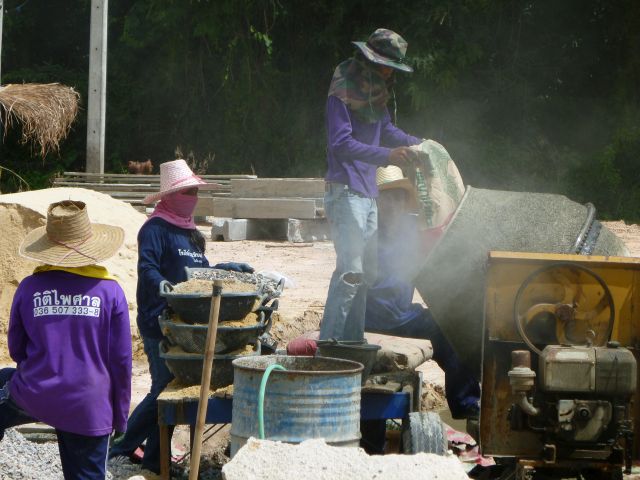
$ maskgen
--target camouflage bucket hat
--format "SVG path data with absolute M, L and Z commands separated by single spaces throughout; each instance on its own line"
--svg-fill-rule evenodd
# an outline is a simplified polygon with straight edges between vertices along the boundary
M 366 42 L 351 42 L 359 48 L 367 59 L 372 62 L 394 68 L 395 69 L 407 72 L 413 72 L 413 68 L 405 63 L 405 55 L 408 44 L 400 35 L 388 29 L 380 28 L 371 34 Z

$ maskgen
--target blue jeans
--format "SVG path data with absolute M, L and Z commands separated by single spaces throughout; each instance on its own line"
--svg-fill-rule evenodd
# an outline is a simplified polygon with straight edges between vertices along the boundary
M 160 468 L 159 434 L 157 400 L 158 396 L 173 379 L 174 377 L 166 366 L 165 362 L 159 355 L 160 339 L 149 338 L 143 337 L 144 350 L 148 360 L 151 379 L 151 387 L 150 391 L 131 414 L 127 422 L 127 428 L 124 436 L 112 446 L 109 452 L 109 458 L 121 455 L 130 456 L 146 439 L 142 467 L 159 474 Z
M 320 330 L 320 339 L 360 340 L 364 339 L 364 324 L 367 288 L 375 279 L 377 271 L 377 254 L 376 250 L 377 228 L 377 205 L 375 199 L 365 197 L 349 189 L 345 184 L 329 183 L 324 202 L 326 216 L 328 220 L 336 253 L 336 268 L 332 275 Z
M 104 480 L 106 476 L 106 461 L 110 435 L 94 436 L 87 436 L 56 429 L 61 464 L 65 480 Z M 0 371 L 0 440 L 2 440 L 6 428 L 36 421 L 13 402 L 9 395 L 8 389 L 9 381 L 15 372 L 16 368 L 5 368 Z

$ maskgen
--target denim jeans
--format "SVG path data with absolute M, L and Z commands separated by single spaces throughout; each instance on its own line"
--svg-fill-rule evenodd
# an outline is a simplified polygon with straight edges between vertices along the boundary
M 364 339 L 364 324 L 367 288 L 375 279 L 377 271 L 376 239 L 377 235 L 377 205 L 375 199 L 365 197 L 349 189 L 345 184 L 330 183 L 324 199 L 325 211 L 330 227 L 336 255 L 336 267 L 331 278 L 320 331 L 320 339 L 360 340 Z
M 148 360 L 151 379 L 151 387 L 150 391 L 131 414 L 127 422 L 127 428 L 124 436 L 111 447 L 109 454 L 109 458 L 121 455 L 129 456 L 146 440 L 147 442 L 144 451 L 142 466 L 154 472 L 159 473 L 160 467 L 159 436 L 157 398 L 167 385 L 172 381 L 174 377 L 166 366 L 165 361 L 159 355 L 160 339 L 149 338 L 143 337 L 144 350 Z

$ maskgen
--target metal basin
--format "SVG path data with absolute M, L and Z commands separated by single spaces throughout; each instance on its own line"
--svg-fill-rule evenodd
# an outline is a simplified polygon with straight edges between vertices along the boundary
M 255 311 L 257 316 L 254 324 L 243 326 L 225 326 L 227 322 L 220 323 L 217 328 L 215 353 L 222 354 L 248 344 L 270 329 L 272 317 L 271 311 Z M 202 324 L 188 324 L 172 318 L 166 311 L 159 317 L 159 323 L 162 331 L 171 344 L 180 346 L 187 353 L 204 353 L 206 339 L 208 331 L 208 325 Z
M 210 317 L 212 293 L 175 293 L 170 282 L 165 280 L 160 283 L 160 295 L 166 299 L 169 306 L 185 323 L 192 323 L 207 324 Z M 254 311 L 267 299 L 267 295 L 257 291 L 245 293 L 227 293 L 222 292 L 220 305 L 219 322 L 230 320 L 241 320 Z
M 177 347 L 171 347 L 164 339 L 160 344 L 160 357 L 163 358 L 169 370 L 174 376 L 178 382 L 186 386 L 201 384 L 204 354 L 189 353 L 182 351 Z M 253 352 L 245 355 L 234 355 L 230 354 L 220 355 L 214 355 L 212 367 L 210 386 L 213 389 L 222 388 L 232 384 L 234 380 L 234 370 L 232 362 L 239 358 L 258 356 L 261 354 L 261 343 L 257 341 Z

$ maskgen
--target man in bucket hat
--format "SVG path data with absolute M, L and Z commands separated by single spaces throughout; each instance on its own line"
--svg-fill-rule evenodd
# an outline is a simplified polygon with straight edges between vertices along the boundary
M 336 255 L 336 268 L 331 278 L 320 331 L 320 339 L 363 340 L 367 284 L 375 277 L 375 244 L 377 225 L 377 212 L 376 199 L 378 192 L 375 180 L 376 167 L 392 164 L 403 164 L 411 159 L 413 153 L 407 146 L 419 144 L 421 140 L 405 133 L 392 123 L 387 106 L 394 71 L 412 72 L 412 68 L 405 61 L 407 43 L 401 36 L 391 30 L 379 28 L 364 42 L 353 42 L 357 49 L 356 55 L 337 66 L 330 85 L 326 107 L 327 151 L 328 170 L 326 176 L 325 211 L 331 229 Z
M 62 467 L 65 479 L 105 479 L 106 463 L 110 434 L 125 429 L 130 402 L 132 350 L 127 300 L 122 289 L 105 268 L 96 264 L 114 255 L 123 242 L 125 232 L 119 227 L 90 223 L 85 203 L 69 200 L 51 204 L 48 209 L 46 225 L 29 233 L 19 247 L 20 256 L 43 263 L 21 282 L 16 291 L 11 309 L 8 336 L 9 351 L 18 368 L 0 369 L 0 440 L 6 428 L 38 420 L 55 427 L 57 436 Z

